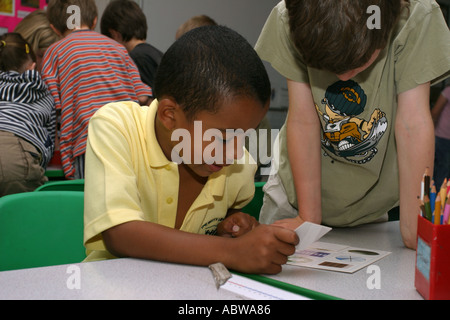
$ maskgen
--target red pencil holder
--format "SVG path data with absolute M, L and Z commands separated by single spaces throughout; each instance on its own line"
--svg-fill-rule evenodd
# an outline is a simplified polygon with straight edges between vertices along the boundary
M 419 216 L 418 221 L 418 229 L 415 276 L 415 286 L 417 291 L 427 300 L 446 300 L 450 299 L 450 225 L 435 225 L 423 217 Z

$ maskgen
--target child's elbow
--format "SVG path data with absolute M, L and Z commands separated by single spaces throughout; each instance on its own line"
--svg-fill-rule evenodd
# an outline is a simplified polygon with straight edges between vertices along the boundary
M 415 233 L 409 233 L 409 232 L 406 234 L 402 234 L 403 244 L 404 242 L 405 247 L 415 250 L 417 245 L 417 237 Z
M 115 257 L 122 258 L 130 256 L 125 252 L 126 250 L 121 245 L 121 241 L 118 240 L 122 237 L 119 235 L 120 229 L 118 232 L 117 227 L 114 227 L 102 232 L 102 235 L 103 241 L 108 252 L 115 256 Z

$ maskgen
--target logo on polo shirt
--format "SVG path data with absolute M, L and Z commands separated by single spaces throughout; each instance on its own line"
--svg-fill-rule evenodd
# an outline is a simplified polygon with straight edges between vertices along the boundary
M 224 220 L 224 218 L 215 218 L 207 222 L 200 227 L 200 230 L 204 231 L 204 234 L 207 235 L 216 235 L 217 233 L 217 228 L 218 224 Z

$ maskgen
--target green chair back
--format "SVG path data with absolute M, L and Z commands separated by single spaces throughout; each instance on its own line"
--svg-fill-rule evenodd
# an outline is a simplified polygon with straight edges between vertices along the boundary
M 84 185 L 85 181 L 84 179 L 80 179 L 78 180 L 72 180 L 54 181 L 48 182 L 45 184 L 37 188 L 35 191 L 39 192 L 40 191 L 84 191 Z
M 255 182 L 255 193 L 254 197 L 250 203 L 242 209 L 242 212 L 249 214 L 259 220 L 260 211 L 263 204 L 263 199 L 264 195 L 263 188 L 265 184 L 265 182 Z
M 84 193 L 72 191 L 50 191 L 48 192 L 33 192 L 10 195 L 0 198 L 0 271 L 76 263 L 81 262 L 86 256 L 83 244 L 83 219 Z
M 47 168 L 47 169 L 45 172 L 45 176 L 49 178 L 49 180 L 64 180 L 65 178 L 65 177 L 64 173 L 62 169 L 53 169 Z

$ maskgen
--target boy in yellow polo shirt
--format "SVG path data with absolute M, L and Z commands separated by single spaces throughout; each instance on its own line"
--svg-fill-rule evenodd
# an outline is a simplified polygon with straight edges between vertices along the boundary
M 243 147 L 243 132 L 256 128 L 267 112 L 270 95 L 270 83 L 262 62 L 246 40 L 228 28 L 215 26 L 195 29 L 187 33 L 171 46 L 162 59 L 155 81 L 154 91 L 156 99 L 150 107 L 141 107 L 131 102 L 118 102 L 103 106 L 90 121 L 86 163 L 85 216 L 85 243 L 88 253 L 87 261 L 116 257 L 132 257 L 205 266 L 219 261 L 237 271 L 253 273 L 278 273 L 289 255 L 293 254 L 298 238 L 293 231 L 273 226 L 259 225 L 256 220 L 240 211 L 253 197 L 256 166 L 248 163 L 248 155 Z M 238 164 L 235 160 L 247 157 L 246 164 Z

